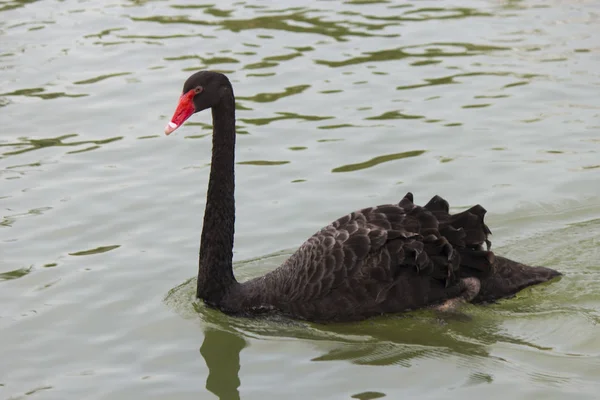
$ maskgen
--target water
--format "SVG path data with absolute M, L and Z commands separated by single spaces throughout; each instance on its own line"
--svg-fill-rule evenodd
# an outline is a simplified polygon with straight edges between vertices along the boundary
M 0 122 L 0 397 L 15 399 L 159 399 L 214 398 L 358 399 L 393 398 L 451 399 L 482 395 L 487 399 L 596 399 L 600 388 L 600 214 L 599 181 L 600 49 L 597 38 L 600 8 L 595 1 L 311 1 L 198 3 L 190 1 L 11 1 L 0 1 Z M 421 205 L 436 193 L 446 197 L 455 211 L 480 202 L 487 208 L 495 249 L 501 254 L 564 271 L 562 281 L 523 291 L 516 298 L 488 307 L 465 307 L 463 315 L 442 316 L 426 311 L 350 324 L 324 326 L 287 321 L 234 319 L 193 303 L 193 285 L 210 157 L 210 114 L 204 112 L 167 139 L 161 133 L 176 104 L 184 80 L 194 71 L 207 68 L 228 72 L 238 97 L 236 274 L 244 280 L 274 268 L 307 237 L 332 220 L 354 209 L 398 200 L 410 190 Z

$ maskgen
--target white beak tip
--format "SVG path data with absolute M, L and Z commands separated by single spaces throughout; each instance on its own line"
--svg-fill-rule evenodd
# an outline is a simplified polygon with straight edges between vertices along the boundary
M 178 125 L 171 121 L 170 121 L 165 128 L 165 134 L 168 135 L 178 128 Z

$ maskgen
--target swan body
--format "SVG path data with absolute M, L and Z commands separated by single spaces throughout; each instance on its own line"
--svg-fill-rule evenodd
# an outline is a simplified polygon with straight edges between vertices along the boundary
M 235 103 L 232 86 L 225 75 L 207 70 L 192 75 L 185 83 L 178 106 L 165 131 L 169 135 L 194 113 L 211 107 L 213 116 L 213 152 L 200 249 L 197 294 L 207 304 L 229 314 L 246 315 L 275 312 L 299 319 L 321 322 L 358 320 L 381 314 L 398 312 L 436 305 L 443 307 L 458 302 L 488 302 L 511 296 L 525 287 L 544 282 L 560 275 L 557 271 L 543 267 L 532 267 L 495 255 L 490 249 L 489 230 L 484 221 L 486 210 L 478 205 L 455 215 L 449 214 L 449 204 L 437 195 L 424 206 L 414 205 L 413 196 L 410 192 L 398 203 L 362 209 L 343 216 L 317 232 L 305 242 L 279 267 L 266 275 L 241 283 L 235 280 L 232 267 L 235 212 L 234 187 L 235 130 Z

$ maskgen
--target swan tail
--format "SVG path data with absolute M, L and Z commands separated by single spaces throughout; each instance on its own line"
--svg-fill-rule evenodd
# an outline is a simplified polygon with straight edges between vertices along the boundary
M 417 209 L 425 210 L 437 220 L 437 235 L 427 236 L 436 230 L 421 229 L 421 233 L 424 237 L 425 248 L 431 256 L 434 265 L 432 269 L 432 277 L 445 280 L 446 287 L 453 286 L 459 286 L 464 279 L 477 278 L 481 284 L 479 292 L 472 301 L 477 302 L 489 302 L 498 299 L 512 296 L 524 288 L 549 281 L 561 275 L 558 271 L 549 268 L 529 266 L 503 257 L 497 256 L 491 251 L 490 230 L 484 221 L 486 211 L 481 205 L 476 205 L 466 210 L 456 214 L 449 214 L 449 202 L 438 196 L 434 196 L 423 208 L 412 205 L 411 215 L 417 213 Z M 410 207 L 413 195 L 409 193 L 401 202 L 401 206 Z M 448 263 L 438 256 L 448 254 Z M 428 217 L 422 216 L 419 221 L 428 221 Z M 439 250 L 441 242 L 445 246 L 443 251 Z M 432 248 L 431 243 L 437 244 Z
M 478 294 L 473 301 L 476 302 L 492 302 L 501 298 L 511 297 L 524 288 L 549 281 L 563 275 L 559 272 L 548 267 L 530 266 L 496 255 L 496 261 L 494 265 L 495 273 L 485 278 L 481 279 L 481 288 Z

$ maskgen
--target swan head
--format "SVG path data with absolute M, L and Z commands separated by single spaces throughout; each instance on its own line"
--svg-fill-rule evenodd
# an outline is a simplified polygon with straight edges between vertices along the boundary
M 190 117 L 195 113 L 215 106 L 219 104 L 225 93 L 232 93 L 232 87 L 227 77 L 223 74 L 211 71 L 200 71 L 190 76 L 184 84 L 181 96 L 173 116 L 165 128 L 165 134 L 168 135 L 178 128 Z

